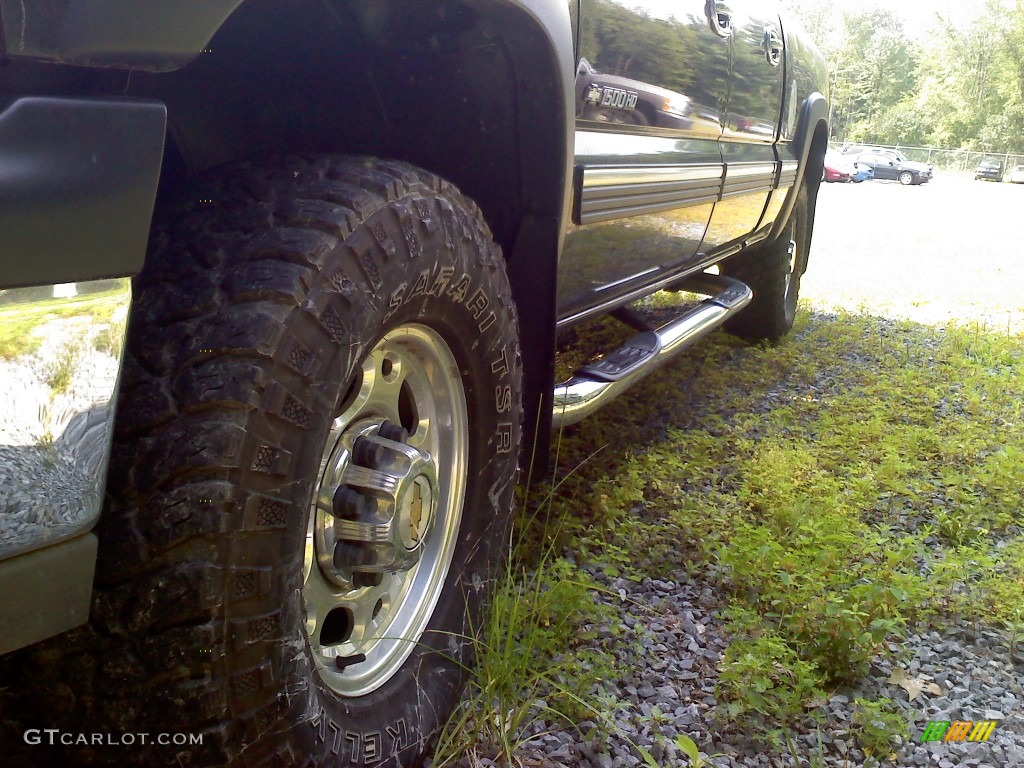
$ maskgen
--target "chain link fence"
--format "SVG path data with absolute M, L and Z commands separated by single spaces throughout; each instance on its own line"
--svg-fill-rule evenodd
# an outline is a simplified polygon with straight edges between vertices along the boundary
M 904 154 L 909 160 L 927 163 L 940 170 L 973 173 L 977 165 L 983 160 L 990 159 L 999 161 L 1003 165 L 1004 173 L 1008 174 L 1016 165 L 1024 165 L 1024 155 L 1009 153 L 998 153 L 971 151 L 960 149 L 954 150 L 929 147 L 918 147 L 895 145 L 870 145 L 871 147 L 897 150 Z M 830 148 L 841 152 L 845 149 L 863 146 L 844 142 L 829 142 Z

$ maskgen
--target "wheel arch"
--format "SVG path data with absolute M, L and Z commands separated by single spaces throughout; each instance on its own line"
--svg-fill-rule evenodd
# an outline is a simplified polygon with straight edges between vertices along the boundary
M 801 185 L 807 190 L 808 214 L 808 248 L 812 237 L 814 217 L 818 193 L 824 171 L 824 159 L 827 148 L 829 131 L 828 124 L 829 109 L 827 100 L 822 94 L 814 92 L 801 105 L 797 131 L 793 143 L 798 161 L 798 176 L 799 184 L 794 185 L 786 199 L 782 210 L 776 219 L 768 239 L 772 241 L 779 237 L 786 226 L 796 202 Z
M 809 251 L 813 236 L 816 206 L 820 184 L 820 173 L 819 168 L 823 167 L 824 157 L 827 150 L 828 136 L 828 126 L 826 120 L 821 119 L 816 122 L 811 140 L 806 169 L 804 175 L 804 183 L 807 189 L 808 212 L 807 223 L 807 236 L 806 249 Z M 802 268 L 806 270 L 806 253 Z
M 169 141 L 164 170 L 166 180 L 267 153 L 349 152 L 406 160 L 452 181 L 478 204 L 504 252 L 519 314 L 527 403 L 525 444 L 538 455 L 546 455 L 553 368 L 557 261 L 570 191 L 573 115 L 573 38 L 567 5 L 561 0 L 451 0 L 411 7 L 407 0 L 375 0 L 371 3 L 300 0 L 284 4 L 262 0 L 246 0 L 231 14 L 190 65 L 171 72 L 136 74 L 131 92 L 165 101 L 169 110 Z

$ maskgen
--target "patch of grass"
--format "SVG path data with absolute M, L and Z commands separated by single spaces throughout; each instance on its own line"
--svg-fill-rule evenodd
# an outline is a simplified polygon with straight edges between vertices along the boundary
M 20 316 L 9 313 L 0 313 L 0 359 L 11 360 L 21 356 L 30 354 L 37 350 L 42 343 L 42 339 L 34 333 L 39 324 L 38 319 L 34 316 Z
M 822 741 L 820 730 L 816 731 L 817 739 L 815 744 L 814 751 L 810 753 L 807 760 L 808 768 L 826 768 L 825 752 Z M 797 746 L 794 738 L 792 732 L 785 732 L 784 737 L 785 744 L 790 755 L 794 765 L 802 765 L 800 751 Z
M 595 692 L 600 682 L 613 674 L 614 657 L 593 644 L 595 623 L 614 621 L 616 611 L 608 604 L 595 599 L 601 587 L 551 547 L 526 536 L 513 550 L 513 554 L 486 607 L 482 624 L 463 640 L 471 643 L 477 664 L 466 695 L 441 735 L 433 760 L 436 766 L 447 765 L 463 758 L 487 758 L 502 764 L 516 765 L 516 754 L 524 743 L 541 735 L 530 729 L 537 720 L 544 720 L 572 727 L 577 722 L 596 719 L 611 722 L 609 710 L 616 702 L 605 702 Z
M 947 604 L 954 611 L 967 614 L 1005 626 L 1011 634 L 1019 636 L 1021 623 L 1024 618 L 1024 534 L 1004 541 L 994 550 L 984 541 L 948 552 L 942 566 L 937 568 L 939 582 L 955 596 Z
M 98 351 L 116 358 L 120 358 L 123 346 L 124 335 L 126 323 L 124 321 L 118 322 L 113 320 L 108 324 L 101 328 L 94 338 L 93 343 L 94 348 Z
M 80 355 L 80 350 L 76 345 L 68 344 L 61 348 L 56 359 L 51 362 L 47 371 L 47 382 L 53 395 L 64 394 L 70 388 L 77 366 Z
M 27 305 L 17 304 L 0 308 L 0 359 L 11 360 L 35 352 L 43 341 L 38 331 L 49 322 L 86 315 L 96 324 L 112 325 L 115 313 L 124 308 L 123 293 L 119 287 L 105 292 L 68 298 L 37 301 Z
M 776 746 L 781 744 L 785 729 L 800 724 L 807 715 L 806 702 L 823 698 L 823 676 L 814 664 L 803 659 L 784 638 L 769 630 L 737 636 L 727 649 L 720 666 L 719 695 L 723 703 L 721 714 L 726 721 L 744 720 L 746 727 Z M 753 617 L 743 612 L 741 623 L 745 624 Z
M 1024 632 L 1024 545 L 1012 526 L 1019 525 L 1019 489 L 1024 486 L 1024 412 L 1024 346 L 1019 338 L 971 326 L 936 328 L 854 314 L 801 315 L 793 334 L 777 346 L 748 346 L 722 333 L 703 341 L 595 417 L 565 433 L 560 466 L 584 464 L 561 483 L 550 502 L 561 524 L 555 535 L 526 532 L 573 556 L 571 561 L 598 564 L 609 577 L 651 575 L 651 562 L 667 579 L 675 568 L 698 571 L 721 587 L 732 640 L 721 666 L 719 697 L 722 722 L 777 744 L 781 730 L 813 722 L 822 689 L 862 676 L 871 660 L 888 653 L 908 625 L 938 616 L 964 615 L 1005 628 L 1011 650 Z M 608 320 L 577 330 L 573 350 L 607 349 L 618 334 L 627 338 L 631 332 Z M 884 752 L 873 722 L 888 725 L 884 702 L 861 704 L 860 741 L 867 751 Z

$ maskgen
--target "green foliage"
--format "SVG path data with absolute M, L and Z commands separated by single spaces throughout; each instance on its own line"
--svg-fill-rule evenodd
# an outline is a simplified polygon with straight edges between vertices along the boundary
M 510 564 L 492 594 L 483 624 L 466 639 L 473 643 L 476 667 L 467 695 L 444 729 L 435 752 L 434 765 L 446 765 L 469 753 L 510 761 L 521 744 L 533 736 L 527 729 L 539 718 L 571 725 L 581 719 L 600 718 L 604 713 L 597 697 L 587 698 L 589 692 L 612 672 L 611 659 L 584 642 L 593 638 L 588 628 L 596 621 L 610 621 L 614 611 L 594 598 L 597 586 L 563 559 L 548 551 L 538 566 L 528 571 Z
M 1005 632 L 1008 652 L 1011 658 L 1021 660 L 1021 650 L 1019 646 L 1024 638 L 1024 536 L 1018 535 L 994 548 L 982 537 L 967 545 L 945 551 L 932 565 L 932 575 L 929 581 L 933 603 L 945 613 L 968 617 L 977 622 L 985 621 Z
M 807 714 L 807 705 L 813 700 L 822 698 L 823 679 L 814 665 L 802 660 L 784 639 L 768 630 L 756 636 L 738 638 L 731 643 L 722 659 L 718 693 L 724 705 L 723 715 L 729 719 L 743 722 L 745 728 L 777 744 L 781 741 L 783 729 L 799 724 Z
M 815 746 L 814 751 L 807 755 L 807 764 L 808 768 L 826 768 L 825 751 L 821 738 L 821 734 L 820 730 L 816 730 L 817 740 Z M 784 732 L 784 741 L 792 759 L 794 765 L 803 765 L 801 753 L 798 747 L 791 731 Z
M 65 393 L 70 386 L 76 369 L 79 357 L 79 350 L 77 346 L 69 344 L 61 348 L 56 359 L 52 361 L 47 372 L 47 382 L 53 394 L 57 395 Z
M 887 698 L 871 701 L 858 698 L 854 702 L 853 729 L 860 747 L 866 755 L 879 759 L 885 759 L 892 752 L 892 740 L 895 735 L 905 739 L 909 737 L 909 725 L 898 711 L 894 702 Z
M 597 645 L 593 626 L 600 624 L 615 626 L 616 612 L 610 603 L 597 598 L 605 589 L 560 553 L 568 522 L 556 500 L 558 485 L 538 498 L 530 496 L 529 489 L 520 488 L 519 534 L 503 573 L 492 590 L 482 623 L 463 639 L 472 643 L 476 667 L 463 702 L 446 724 L 434 753 L 434 766 L 448 765 L 470 755 L 512 763 L 521 744 L 537 735 L 528 730 L 539 719 L 573 725 L 582 720 L 597 719 L 614 728 L 610 715 L 619 703 L 600 694 L 600 683 L 614 673 L 614 658 L 605 646 Z
M 124 334 L 126 323 L 122 321 L 120 322 L 113 322 L 101 328 L 93 340 L 93 346 L 98 351 L 116 358 L 120 357 L 122 351 Z
M 916 41 L 897 13 L 882 7 L 855 12 L 841 12 L 841 6 L 821 0 L 785 0 L 789 13 L 804 21 L 828 59 L 832 81 L 832 138 L 842 142 L 912 146 L 929 146 L 997 153 L 1024 153 L 1024 44 L 1024 4 L 990 0 L 973 21 L 956 25 L 936 12 L 928 28 L 915 30 Z
M 110 328 L 117 324 L 122 330 L 125 324 L 123 319 L 115 323 L 113 319 L 115 313 L 122 305 L 122 292 L 118 287 L 103 292 L 63 299 L 49 299 L 52 288 L 43 289 L 17 289 L 26 292 L 35 299 L 30 303 L 0 307 L 0 359 L 11 360 L 34 353 L 44 341 L 41 333 L 49 322 L 71 321 L 78 317 L 89 316 L 90 322 L 98 325 L 105 324 Z
M 676 746 L 686 755 L 690 762 L 691 768 L 701 768 L 705 765 L 705 761 L 701 758 L 699 750 L 697 746 L 693 740 L 684 734 L 678 734 L 675 739 Z
M 832 77 L 833 136 L 853 142 L 892 143 L 909 144 L 909 138 L 898 134 L 903 130 L 919 131 L 920 121 L 914 122 L 912 118 L 915 111 L 913 100 L 917 90 L 920 51 L 904 32 L 901 21 L 891 10 L 874 9 L 869 11 L 843 14 L 844 38 L 830 53 Z
M 37 350 L 42 343 L 42 339 L 34 332 L 40 323 L 35 318 L 27 316 L 11 316 L 12 313 L 0 314 L 0 359 L 13 360 L 24 355 L 30 354 Z

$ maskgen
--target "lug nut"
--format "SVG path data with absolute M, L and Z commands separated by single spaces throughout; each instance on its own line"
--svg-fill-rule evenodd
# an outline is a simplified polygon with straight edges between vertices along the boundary
M 389 421 L 385 421 L 380 426 L 378 434 L 383 438 L 397 442 L 406 443 L 409 438 L 409 433 L 406 429 L 399 425 Z
M 370 469 L 377 469 L 383 460 L 386 449 L 374 441 L 363 436 L 360 436 L 354 441 L 352 454 L 353 460 L 357 465 Z
M 354 569 L 361 565 L 364 565 L 365 554 L 363 550 L 359 545 L 346 541 L 339 541 L 335 546 L 333 557 L 334 568 Z
M 374 500 L 346 485 L 341 485 L 333 496 L 333 513 L 335 517 L 350 520 L 354 520 L 365 517 L 371 514 L 375 505 Z

